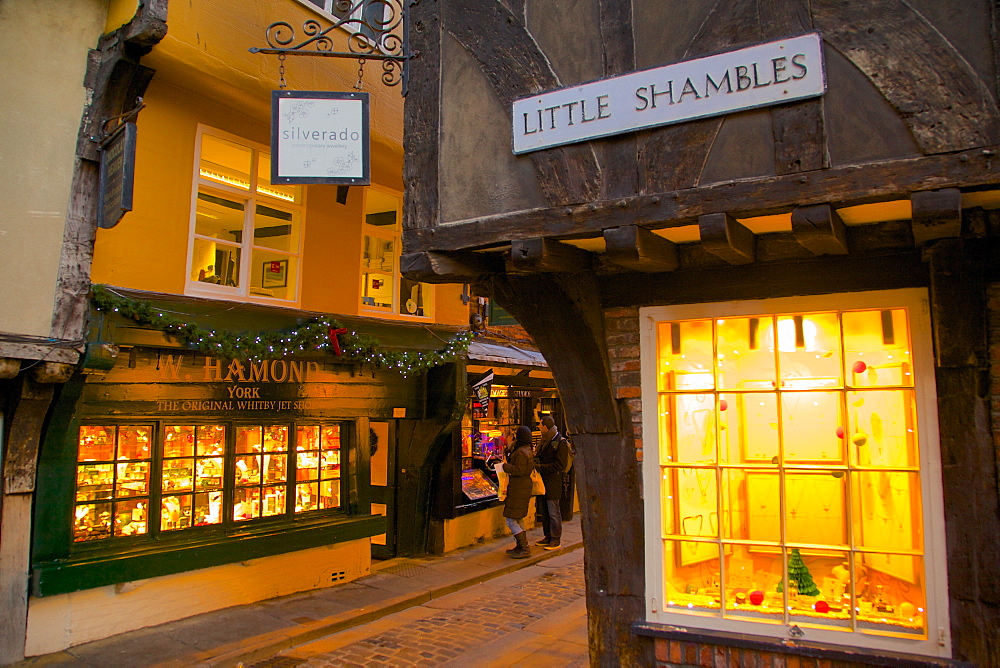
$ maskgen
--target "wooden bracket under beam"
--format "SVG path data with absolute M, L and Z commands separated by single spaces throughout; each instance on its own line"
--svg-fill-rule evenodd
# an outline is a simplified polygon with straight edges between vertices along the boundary
M 646 228 L 633 225 L 628 225 L 603 230 L 606 247 L 605 259 L 617 265 L 641 272 L 664 272 L 677 270 L 679 264 L 676 244 L 655 234 Z
M 938 190 L 915 192 L 911 194 L 912 216 L 912 228 L 915 244 L 919 246 L 928 241 L 944 238 L 959 237 L 961 233 L 961 192 L 957 187 Z
M 468 283 L 475 282 L 489 275 L 503 272 L 504 268 L 503 260 L 499 253 L 479 253 L 460 251 L 429 251 L 401 255 L 400 260 L 400 272 L 409 279 L 429 283 Z
M 736 265 L 748 264 L 754 262 L 756 239 L 753 232 L 738 222 L 735 218 L 725 213 L 713 213 L 699 216 L 698 221 L 702 245 L 704 249 L 731 264 Z
M 512 241 L 510 258 L 507 269 L 509 273 L 519 274 L 545 272 L 577 273 L 591 270 L 593 265 L 592 253 L 550 238 L 532 238 Z
M 798 243 L 815 255 L 844 255 L 849 253 L 848 249 L 846 229 L 843 221 L 830 204 L 826 203 L 812 206 L 798 207 L 793 210 L 791 218 L 792 232 Z

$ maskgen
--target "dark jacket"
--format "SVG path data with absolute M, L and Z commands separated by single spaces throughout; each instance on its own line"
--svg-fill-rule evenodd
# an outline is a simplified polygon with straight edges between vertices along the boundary
M 537 457 L 537 467 L 542 477 L 546 489 L 545 498 L 549 500 L 557 501 L 561 499 L 563 486 L 563 475 L 569 460 L 569 449 L 566 440 L 554 427 L 545 436 L 539 446 Z
M 508 461 L 503 464 L 503 469 L 509 476 L 506 500 L 505 498 L 503 517 L 517 519 L 527 517 L 532 485 L 530 475 L 535 465 L 535 460 L 530 443 L 519 447 L 508 456 Z

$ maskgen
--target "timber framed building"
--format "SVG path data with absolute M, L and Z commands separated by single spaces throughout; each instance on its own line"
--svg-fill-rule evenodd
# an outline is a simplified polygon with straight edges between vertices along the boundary
M 707 665 L 763 655 L 783 666 L 807 657 L 853 665 L 915 663 L 997 665 L 1000 622 L 996 536 L 1000 535 L 996 364 L 1000 313 L 997 241 L 1000 236 L 1000 113 L 998 109 L 998 8 L 989 1 L 878 0 L 874 2 L 586 0 L 426 0 L 413 6 L 412 88 L 407 107 L 403 271 L 422 282 L 475 282 L 526 327 L 554 373 L 578 451 L 577 475 L 584 528 L 591 657 L 595 665 Z M 620 120 L 649 112 L 656 103 L 665 116 L 654 122 Z

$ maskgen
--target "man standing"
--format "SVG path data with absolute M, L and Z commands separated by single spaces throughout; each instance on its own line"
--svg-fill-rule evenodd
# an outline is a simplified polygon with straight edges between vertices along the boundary
M 536 455 L 537 467 L 543 479 L 546 494 L 536 497 L 536 507 L 540 510 L 544 537 L 535 543 L 547 550 L 553 550 L 561 548 L 562 522 L 560 504 L 563 487 L 563 477 L 569 462 L 569 447 L 565 438 L 561 436 L 552 417 L 548 415 L 542 419 L 540 429 L 542 438 L 539 443 Z

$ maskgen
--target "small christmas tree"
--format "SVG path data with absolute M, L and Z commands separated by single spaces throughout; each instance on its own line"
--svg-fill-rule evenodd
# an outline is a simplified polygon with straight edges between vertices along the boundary
M 796 584 L 797 592 L 805 596 L 816 596 L 821 593 L 804 562 L 798 549 L 793 548 L 788 563 L 788 579 Z M 779 593 L 783 592 L 784 581 L 778 583 L 777 592 Z

